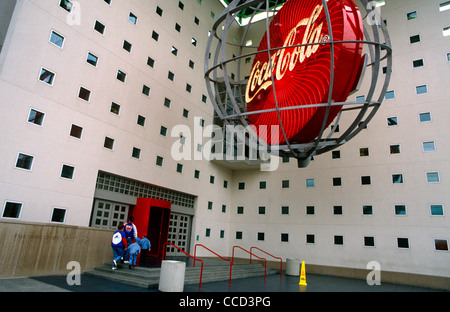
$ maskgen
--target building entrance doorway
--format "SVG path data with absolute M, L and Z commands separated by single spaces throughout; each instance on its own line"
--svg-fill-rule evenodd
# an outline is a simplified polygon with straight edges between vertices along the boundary
M 162 260 L 164 244 L 168 239 L 170 215 L 171 213 L 171 203 L 168 201 L 145 198 L 138 198 L 135 206 L 132 210 L 131 214 L 134 218 L 134 223 L 137 229 L 138 235 L 140 238 L 146 234 L 151 243 L 151 250 L 147 255 L 158 260 Z

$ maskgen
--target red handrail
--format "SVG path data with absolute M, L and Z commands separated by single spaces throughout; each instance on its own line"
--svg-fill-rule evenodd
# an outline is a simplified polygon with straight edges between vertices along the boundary
M 215 252 L 205 246 L 201 244 L 196 244 L 194 248 L 194 257 L 196 257 L 196 253 L 197 247 L 202 247 L 209 251 L 223 260 L 228 261 L 230 261 L 230 272 L 229 281 L 229 285 L 231 285 L 232 269 L 233 264 L 232 260 L 224 258 Z M 194 263 L 194 268 L 195 266 L 195 261 Z
M 194 267 L 195 265 L 195 261 L 201 261 L 200 282 L 199 285 L 199 289 L 201 289 L 202 280 L 203 268 L 203 260 L 199 259 L 196 258 L 187 253 L 183 250 L 178 247 L 172 243 L 168 242 L 165 242 L 163 246 L 163 255 L 162 260 L 165 260 L 166 254 L 166 245 L 171 245 L 188 256 L 194 260 Z
M 277 257 L 257 247 L 251 247 L 250 250 L 251 253 L 252 251 L 252 249 L 256 249 L 276 259 L 279 259 L 280 261 L 280 278 L 282 275 L 282 261 L 283 261 L 281 257 Z M 251 262 L 251 258 L 252 254 L 250 254 L 250 264 Z
M 250 254 L 250 259 L 252 254 L 250 251 L 249 251 L 239 246 L 233 246 L 232 255 L 232 262 L 234 265 L 234 252 L 235 248 L 239 248 L 244 251 Z M 258 256 L 253 254 L 253 256 L 255 256 L 257 258 L 265 261 L 265 273 L 264 278 L 266 281 L 267 264 L 267 260 Z M 251 259 L 250 260 L 251 262 Z

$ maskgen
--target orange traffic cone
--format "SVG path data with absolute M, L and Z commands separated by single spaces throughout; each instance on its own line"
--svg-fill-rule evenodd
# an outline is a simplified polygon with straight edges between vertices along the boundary
M 300 276 L 300 280 L 299 285 L 302 286 L 307 286 L 306 280 L 305 263 L 306 262 L 302 261 L 301 272 Z

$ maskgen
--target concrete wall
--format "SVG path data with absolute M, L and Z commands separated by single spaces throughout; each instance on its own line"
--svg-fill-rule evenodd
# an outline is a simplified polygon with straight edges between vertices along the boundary
M 67 270 L 67 264 L 72 261 L 76 261 L 80 263 L 82 271 L 89 270 L 105 261 L 112 259 L 112 253 L 110 242 L 112 231 L 107 230 L 60 225 L 18 222 L 1 220 L 0 225 L 0 248 L 1 252 L 0 257 L 0 278 L 21 277 L 68 274 L 71 270 Z

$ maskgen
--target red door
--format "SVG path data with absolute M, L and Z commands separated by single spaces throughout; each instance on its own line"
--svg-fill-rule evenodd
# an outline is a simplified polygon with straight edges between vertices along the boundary
M 171 208 L 171 203 L 168 201 L 145 198 L 138 198 L 136 205 L 132 210 L 131 214 L 134 218 L 134 223 L 136 226 L 139 238 L 146 234 L 151 243 L 151 252 L 147 255 L 161 259 L 163 254 L 163 244 L 167 241 L 169 229 L 169 224 Z

